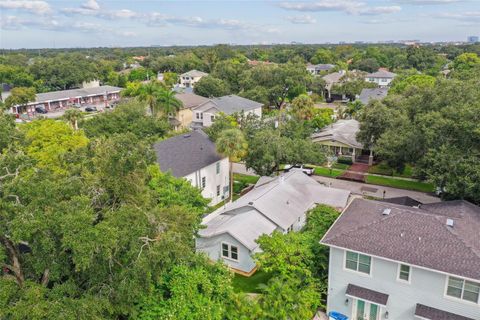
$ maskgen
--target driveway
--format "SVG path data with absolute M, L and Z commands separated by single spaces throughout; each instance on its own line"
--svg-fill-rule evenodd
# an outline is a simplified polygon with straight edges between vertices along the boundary
M 426 193 L 395 188 L 362 183 L 350 181 L 342 180 L 319 176 L 311 176 L 318 182 L 331 187 L 348 190 L 353 194 L 371 196 L 379 198 L 383 198 L 385 190 L 385 198 L 391 198 L 395 197 L 408 196 L 420 202 L 425 203 L 430 203 L 442 201 L 439 198 Z

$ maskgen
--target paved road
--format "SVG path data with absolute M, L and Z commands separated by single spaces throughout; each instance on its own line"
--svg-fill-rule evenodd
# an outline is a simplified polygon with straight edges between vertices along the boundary
M 368 184 L 350 181 L 342 180 L 319 176 L 311 176 L 317 181 L 327 186 L 330 186 L 335 188 L 349 190 L 354 194 L 372 196 L 382 198 L 383 196 L 383 191 L 385 191 L 385 197 L 390 198 L 404 196 L 408 196 L 422 203 L 432 203 L 442 201 L 438 198 L 426 193 L 395 188 Z M 247 170 L 244 164 L 240 163 L 233 163 L 233 172 L 249 175 L 256 175 L 252 170 Z
M 330 178 L 326 177 L 318 176 L 312 176 L 315 180 L 327 186 L 330 186 L 336 188 L 349 190 L 354 194 L 372 196 L 380 198 L 383 197 L 383 191 L 385 191 L 385 197 L 390 198 L 404 196 L 408 196 L 420 202 L 425 203 L 429 203 L 442 201 L 438 198 L 426 193 L 394 188 L 384 186 L 380 186 L 349 181 Z

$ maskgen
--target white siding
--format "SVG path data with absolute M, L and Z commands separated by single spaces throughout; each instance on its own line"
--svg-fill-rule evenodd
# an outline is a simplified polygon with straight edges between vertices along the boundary
M 211 199 L 210 205 L 213 206 L 217 204 L 229 196 L 229 192 L 224 193 L 225 187 L 229 188 L 229 162 L 227 157 L 221 160 L 199 170 L 184 177 L 195 187 L 202 188 L 202 178 L 205 177 L 206 183 L 205 187 L 202 191 L 202 195 L 204 198 Z M 217 174 L 217 163 L 220 163 L 220 173 Z M 217 186 L 220 186 L 220 195 L 217 196 Z
M 385 319 L 385 310 L 389 313 L 388 320 L 403 320 L 414 319 L 415 308 L 417 303 L 423 304 L 432 307 L 475 319 L 480 319 L 480 306 L 450 298 L 445 296 L 446 275 L 437 272 L 411 267 L 410 272 L 410 284 L 397 280 L 398 270 L 398 263 L 372 257 L 371 276 L 364 275 L 344 269 L 344 250 L 334 248 L 330 248 L 328 303 L 328 311 L 338 311 L 352 318 L 352 310 L 353 302 L 350 297 L 347 305 L 345 293 L 349 283 L 387 294 L 389 295 L 387 307 L 381 310 L 381 319 Z

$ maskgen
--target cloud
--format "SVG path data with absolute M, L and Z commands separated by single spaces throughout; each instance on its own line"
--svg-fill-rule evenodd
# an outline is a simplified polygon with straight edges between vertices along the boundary
M 381 18 L 379 19 L 375 19 L 363 20 L 359 22 L 363 24 L 382 25 L 391 24 L 395 23 L 410 22 L 414 21 L 414 19 L 399 19 L 385 18 Z
M 435 16 L 435 17 L 445 19 L 460 21 L 461 22 L 469 25 L 476 24 L 480 24 L 480 11 L 466 11 L 461 13 L 449 12 L 441 13 Z
M 394 13 L 401 11 L 401 7 L 397 5 L 391 6 L 368 6 L 367 2 L 363 2 L 356 0 L 320 0 L 313 2 L 283 2 L 278 5 L 282 8 L 288 10 L 306 12 L 335 11 L 343 12 L 354 15 L 377 15 Z
M 26 11 L 39 14 L 46 14 L 51 12 L 51 8 L 49 4 L 45 1 L 41 1 L 13 0 L 4 0 L 0 2 L 0 8 L 5 9 L 23 10 Z
M 290 16 L 285 19 L 289 20 L 291 23 L 296 24 L 314 24 L 318 21 L 316 19 L 309 15 L 303 15 L 299 16 Z
M 89 10 L 93 10 L 95 11 L 100 9 L 100 7 L 97 1 L 95 0 L 89 0 L 87 1 L 81 5 L 81 8 Z
M 448 4 L 457 3 L 465 0 L 396 0 L 396 2 L 401 4 L 418 5 L 437 5 Z

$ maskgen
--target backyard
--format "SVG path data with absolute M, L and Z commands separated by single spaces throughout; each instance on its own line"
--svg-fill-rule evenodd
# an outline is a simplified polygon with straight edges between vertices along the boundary
M 271 275 L 261 270 L 259 270 L 251 276 L 247 277 L 237 274 L 235 274 L 233 281 L 233 286 L 236 292 L 255 293 L 260 293 L 262 289 L 259 289 L 259 285 L 266 284 L 271 277 Z

